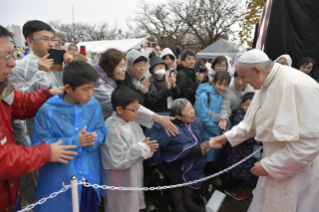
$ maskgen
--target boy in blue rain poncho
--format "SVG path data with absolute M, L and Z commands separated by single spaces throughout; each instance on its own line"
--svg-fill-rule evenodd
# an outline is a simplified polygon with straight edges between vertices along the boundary
M 228 72 L 224 71 L 218 71 L 215 75 L 211 85 L 207 83 L 201 84 L 197 89 L 196 93 L 198 97 L 194 105 L 196 117 L 200 119 L 202 123 L 204 131 L 205 139 L 208 140 L 213 137 L 220 135 L 221 131 L 218 125 L 219 120 L 220 116 L 220 111 L 223 103 L 223 99 L 221 93 L 226 90 L 230 82 L 230 76 Z M 219 151 L 220 150 L 214 149 L 207 155 L 207 161 L 210 162 L 214 161 Z
M 102 185 L 104 181 L 100 156 L 98 147 L 102 144 L 107 131 L 104 125 L 104 121 L 100 105 L 94 97 L 92 97 L 96 81 L 98 80 L 98 75 L 95 69 L 87 63 L 80 61 L 73 61 L 64 68 L 63 78 L 66 94 L 53 97 L 46 102 L 39 110 L 35 118 L 32 137 L 32 145 L 37 145 L 44 141 L 47 143 L 52 143 L 62 139 L 62 145 L 77 145 L 78 156 L 74 157 L 74 160 L 70 161 L 66 164 L 54 163 L 47 164 L 40 169 L 39 177 L 37 187 L 36 201 L 48 196 L 54 192 L 58 191 L 63 188 L 62 183 L 69 184 L 71 176 L 75 175 L 79 181 L 84 180 L 92 184 L 98 184 Z M 100 200 L 100 194 L 104 194 L 103 190 L 90 187 L 79 186 L 78 191 L 80 207 L 80 212 L 97 212 L 97 201 Z M 45 203 L 35 207 L 35 212 L 72 211 L 72 207 L 71 190 L 69 190 L 52 199 L 48 199 Z

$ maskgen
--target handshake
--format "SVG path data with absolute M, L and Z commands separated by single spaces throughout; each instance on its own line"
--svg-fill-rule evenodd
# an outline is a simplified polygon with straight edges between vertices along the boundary
M 218 149 L 222 148 L 222 147 L 227 141 L 227 137 L 226 139 L 225 135 L 219 135 L 221 136 L 211 137 L 209 141 L 210 148 L 213 148 Z

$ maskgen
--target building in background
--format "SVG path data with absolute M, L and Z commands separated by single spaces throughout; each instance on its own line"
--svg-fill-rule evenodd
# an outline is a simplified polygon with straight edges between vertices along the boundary
M 19 47 L 25 47 L 25 39 L 22 33 L 22 27 L 17 25 L 11 24 L 10 24 L 5 28 L 9 31 L 14 34 L 14 40 L 11 40 L 11 43 L 16 46 Z

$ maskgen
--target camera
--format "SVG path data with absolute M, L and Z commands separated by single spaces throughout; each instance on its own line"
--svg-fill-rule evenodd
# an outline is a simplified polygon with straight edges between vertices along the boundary
M 200 65 L 198 68 L 198 72 L 200 73 L 204 73 L 208 70 L 207 69 L 204 65 Z

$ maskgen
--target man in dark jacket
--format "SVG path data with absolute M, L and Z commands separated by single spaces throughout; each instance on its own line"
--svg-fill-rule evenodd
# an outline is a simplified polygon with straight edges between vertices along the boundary
M 192 104 L 194 104 L 197 87 L 202 83 L 204 76 L 203 74 L 199 73 L 197 74 L 195 70 L 195 53 L 191 50 L 186 49 L 188 50 L 184 50 L 181 54 L 181 63 L 177 68 L 177 73 L 176 82 L 181 91 L 183 97 L 187 98 Z
M 13 49 L 9 41 L 8 37 L 12 37 L 11 33 L 0 25 L 0 118 L 0 192 L 0 211 L 7 211 L 18 210 L 16 208 L 20 179 L 21 176 L 31 172 L 40 168 L 47 162 L 57 162 L 68 163 L 68 160 L 73 159 L 72 155 L 78 155 L 73 151 L 67 151 L 65 150 L 78 148 L 75 146 L 61 146 L 62 140 L 51 144 L 47 144 L 43 142 L 39 145 L 31 147 L 25 147 L 15 144 L 14 135 L 10 123 L 11 119 L 28 119 L 36 115 L 37 110 L 53 95 L 63 93 L 65 89 L 61 88 L 50 89 L 48 88 L 41 89 L 31 94 L 29 93 L 24 94 L 19 90 L 14 88 L 12 84 L 8 80 L 13 68 L 16 64 L 14 60 Z

